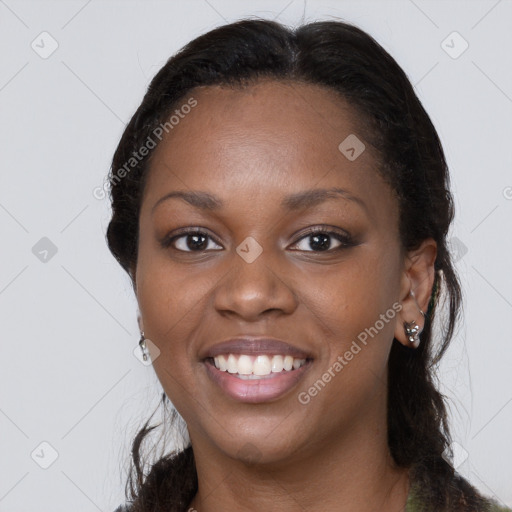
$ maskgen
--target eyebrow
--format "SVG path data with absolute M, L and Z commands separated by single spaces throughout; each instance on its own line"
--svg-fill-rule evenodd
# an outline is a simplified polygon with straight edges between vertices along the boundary
M 281 202 L 281 207 L 291 211 L 306 209 L 320 204 L 329 199 L 333 199 L 341 197 L 347 200 L 354 202 L 367 211 L 367 206 L 362 199 L 341 188 L 335 187 L 327 189 L 314 189 L 296 193 L 286 196 Z M 201 191 L 173 191 L 160 198 L 154 205 L 152 209 L 152 214 L 157 206 L 163 202 L 172 198 L 182 199 L 191 205 L 205 211 L 218 211 L 224 206 L 224 202 L 219 198 L 209 193 Z

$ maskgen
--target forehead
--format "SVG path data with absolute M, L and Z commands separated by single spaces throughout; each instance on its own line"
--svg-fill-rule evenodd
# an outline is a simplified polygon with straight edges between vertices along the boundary
M 247 192 L 252 198 L 259 196 L 266 201 L 306 189 L 335 186 L 347 189 L 355 195 L 363 193 L 371 200 L 377 200 L 385 184 L 379 180 L 375 171 L 376 161 L 369 144 L 355 161 L 349 160 L 339 149 L 339 144 L 351 135 L 363 140 L 356 111 L 333 90 L 310 84 L 266 80 L 246 87 L 209 86 L 193 89 L 189 95 L 176 105 L 176 110 L 192 96 L 198 104 L 188 113 L 181 115 L 179 121 L 164 137 L 152 156 L 145 196 L 154 203 L 165 193 L 174 189 L 208 190 L 226 199 L 233 198 Z

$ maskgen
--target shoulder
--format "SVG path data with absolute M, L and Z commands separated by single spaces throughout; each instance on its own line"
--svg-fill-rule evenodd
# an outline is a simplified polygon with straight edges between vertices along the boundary
M 490 505 L 488 511 L 489 512 L 512 512 L 512 508 L 504 507 L 500 505 L 494 500 L 489 500 Z
M 131 512 L 132 509 L 128 506 L 126 505 L 122 505 L 120 506 L 113 511 L 115 512 Z
M 413 469 L 411 487 L 406 508 L 406 512 L 512 512 L 510 508 L 499 504 L 496 500 L 482 494 L 466 479 L 456 471 L 449 467 L 447 471 L 433 472 L 418 466 Z

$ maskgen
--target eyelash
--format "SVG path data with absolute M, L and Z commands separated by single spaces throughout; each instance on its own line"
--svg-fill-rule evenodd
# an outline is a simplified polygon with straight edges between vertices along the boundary
M 324 234 L 333 237 L 339 241 L 341 245 L 337 247 L 323 251 L 316 251 L 314 250 L 302 252 L 325 253 L 332 253 L 355 245 L 353 239 L 346 233 L 335 230 L 333 230 L 326 226 L 316 226 L 306 231 L 293 245 L 297 245 L 302 240 L 317 234 Z M 166 249 L 172 246 L 175 241 L 181 238 L 191 235 L 203 235 L 217 244 L 222 245 L 206 232 L 199 228 L 185 228 L 172 236 L 168 236 L 161 241 L 162 247 Z M 171 248 L 177 251 L 187 253 L 193 253 L 210 252 L 205 250 L 195 251 L 184 251 L 173 247 Z

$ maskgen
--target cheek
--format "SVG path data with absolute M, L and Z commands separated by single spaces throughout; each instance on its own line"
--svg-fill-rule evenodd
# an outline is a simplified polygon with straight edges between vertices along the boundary
M 137 293 L 140 311 L 144 321 L 145 335 L 158 347 L 159 355 L 153 361 L 153 368 L 166 394 L 183 417 L 193 417 L 195 398 L 198 392 L 195 388 L 195 367 L 191 364 L 193 343 L 189 342 L 194 338 L 194 331 L 201 325 L 202 311 L 205 299 L 204 280 L 184 277 L 184 273 L 170 268 L 168 261 L 159 261 L 158 257 L 152 257 L 150 265 L 142 256 L 138 269 Z
M 372 411 L 379 405 L 386 390 L 387 365 L 396 319 L 396 311 L 392 306 L 395 300 L 396 270 L 390 260 L 373 256 L 369 251 L 337 271 L 307 294 L 303 294 L 303 302 L 308 304 L 308 316 L 312 318 L 326 350 L 318 372 L 300 389 L 302 400 L 311 399 L 309 406 L 325 419 L 326 427 L 336 428 L 338 421 L 348 421 L 361 415 L 363 410 Z
M 191 346 L 188 342 L 191 338 L 193 329 L 200 325 L 202 312 L 207 298 L 207 290 L 211 285 L 212 277 L 205 274 L 194 274 L 194 270 L 190 268 L 185 272 L 176 265 L 172 265 L 169 259 L 165 257 L 165 251 L 155 251 L 150 255 L 140 251 L 137 269 L 137 296 L 139 307 L 144 323 L 145 333 L 157 346 L 161 352 L 159 357 L 154 363 L 155 368 L 165 365 L 174 370 L 188 353 Z
M 329 357 L 331 366 L 340 355 L 351 359 L 351 366 L 365 365 L 380 372 L 387 362 L 387 358 L 393 337 L 399 294 L 399 270 L 393 255 L 385 255 L 370 247 L 365 247 L 358 255 L 345 265 L 330 273 L 327 279 L 317 280 L 314 289 L 304 287 L 301 295 L 304 303 L 329 344 Z

